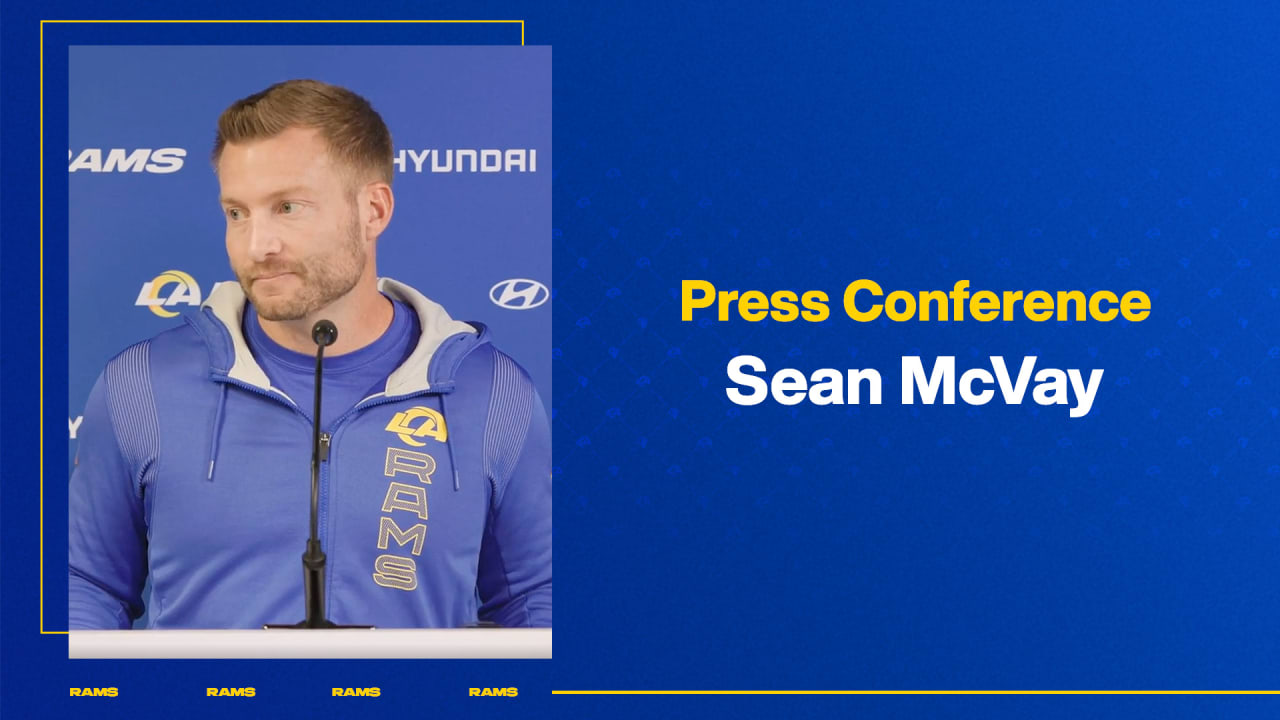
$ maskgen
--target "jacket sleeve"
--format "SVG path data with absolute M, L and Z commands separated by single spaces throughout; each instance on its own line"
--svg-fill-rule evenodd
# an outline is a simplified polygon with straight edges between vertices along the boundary
M 478 619 L 509 627 L 551 627 L 552 621 L 551 447 L 549 426 L 542 402 L 527 376 L 513 361 L 498 352 L 494 390 L 486 432 L 486 462 L 494 488 L 480 554 L 477 585 L 481 602 Z
M 110 366 L 98 379 L 88 398 L 79 432 L 77 456 L 69 487 L 68 548 L 69 580 L 68 628 L 73 629 L 127 629 L 143 611 L 142 591 L 146 577 L 146 531 L 144 509 L 140 491 L 142 472 L 128 459 L 119 439 L 113 417 L 109 383 L 113 371 Z M 127 405 L 140 404 L 135 396 Z

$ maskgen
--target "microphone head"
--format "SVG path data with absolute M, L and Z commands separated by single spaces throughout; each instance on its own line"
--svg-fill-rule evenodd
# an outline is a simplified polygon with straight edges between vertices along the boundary
M 323 347 L 333 344 L 337 338 L 338 332 L 335 324 L 328 320 L 320 320 L 313 326 L 312 335 L 313 341 L 318 345 Z

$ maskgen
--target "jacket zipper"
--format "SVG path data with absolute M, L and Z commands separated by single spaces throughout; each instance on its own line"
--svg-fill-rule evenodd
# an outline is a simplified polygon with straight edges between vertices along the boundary
M 331 433 L 322 432 L 320 438 L 320 475 L 318 533 L 319 539 L 322 547 L 327 547 L 325 543 L 327 511 L 328 462 L 331 442 Z M 270 392 L 258 386 L 224 376 L 221 381 L 271 399 L 281 403 L 292 409 L 305 420 L 314 425 L 319 420 L 311 418 L 296 405 L 291 399 L 284 395 Z M 327 579 L 326 586 L 330 585 Z M 332 577 L 331 572 L 328 577 Z
M 329 558 L 325 581 L 325 594 L 328 599 L 326 613 L 332 608 L 332 598 L 331 589 L 333 574 L 333 563 L 329 551 L 329 547 L 325 541 L 328 518 L 328 507 L 327 498 L 329 486 L 330 465 L 329 460 L 332 435 L 327 432 L 321 432 L 319 437 L 320 443 L 319 450 L 320 472 L 319 495 L 319 509 L 318 528 L 321 546 Z

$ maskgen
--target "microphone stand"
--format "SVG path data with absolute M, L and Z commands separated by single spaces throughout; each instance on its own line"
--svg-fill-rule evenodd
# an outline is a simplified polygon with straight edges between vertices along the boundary
M 310 533 L 302 559 L 306 618 L 297 624 L 266 624 L 263 629 L 372 629 L 366 625 L 337 625 L 328 619 L 326 614 L 325 581 L 327 559 L 318 537 L 319 476 L 321 459 L 320 442 L 322 367 L 324 348 L 337 340 L 337 327 L 329 320 L 320 320 L 313 326 L 312 337 L 317 346 L 316 357 L 311 475 Z

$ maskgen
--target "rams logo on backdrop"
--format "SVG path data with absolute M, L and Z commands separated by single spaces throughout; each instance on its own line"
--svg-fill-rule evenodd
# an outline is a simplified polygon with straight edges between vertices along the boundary
M 549 298 L 549 289 L 541 283 L 532 279 L 517 278 L 502 281 L 494 285 L 490 291 L 490 297 L 493 302 L 503 308 L 515 310 L 525 310 L 535 308 L 546 302 Z
M 166 174 L 176 172 L 183 167 L 186 150 L 182 148 L 137 149 L 111 148 L 105 150 L 101 148 L 86 148 L 77 153 L 69 149 L 69 172 L 86 171 L 95 173 L 106 172 L 124 172 Z
M 441 442 L 447 442 L 447 430 L 443 415 L 439 412 L 433 409 L 421 406 L 416 406 L 408 410 L 396 413 L 385 429 L 390 432 L 397 433 L 400 439 L 407 444 L 421 448 L 426 444 L 413 438 L 431 437 Z M 414 422 L 421 420 L 415 428 Z
M 202 302 L 201 290 L 195 280 L 187 273 L 176 270 L 169 270 L 162 273 L 152 280 L 143 284 L 134 305 L 148 307 L 152 312 L 161 317 L 168 318 L 176 317 L 179 313 L 165 308 L 181 304 L 196 306 Z

